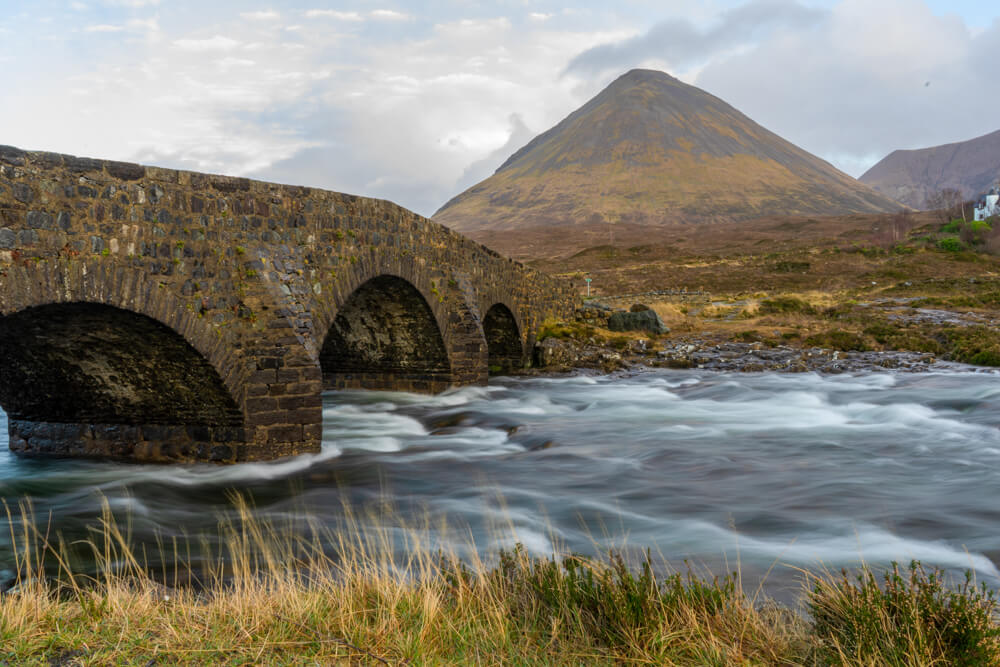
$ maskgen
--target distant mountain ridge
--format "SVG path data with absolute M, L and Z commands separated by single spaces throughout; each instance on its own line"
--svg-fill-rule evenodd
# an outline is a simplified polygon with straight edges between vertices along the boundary
M 432 217 L 462 233 L 543 226 L 613 224 L 661 225 L 681 222 L 730 221 L 769 215 L 823 215 L 893 211 L 900 204 L 870 189 L 828 163 L 774 134 L 715 96 L 658 71 L 632 69 L 554 127 L 536 137 L 513 155 L 491 176 L 450 200 Z
M 858 179 L 886 195 L 915 208 L 923 208 L 928 197 L 946 188 L 957 188 L 966 199 L 971 199 L 987 191 L 1000 177 L 1000 130 L 970 140 L 914 150 L 896 150 L 881 160 Z

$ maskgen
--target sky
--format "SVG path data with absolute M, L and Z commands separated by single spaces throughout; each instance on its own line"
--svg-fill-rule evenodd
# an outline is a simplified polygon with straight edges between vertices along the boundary
M 621 0 L 614 3 L 517 0 L 366 0 L 279 2 L 216 0 L 0 0 L 0 144 L 299 184 L 389 199 L 427 216 L 467 187 L 487 177 L 514 151 L 576 109 L 621 74 L 637 66 L 662 70 L 720 97 L 766 127 L 856 177 L 893 150 L 965 140 L 1000 129 L 1000 3 L 982 0 Z

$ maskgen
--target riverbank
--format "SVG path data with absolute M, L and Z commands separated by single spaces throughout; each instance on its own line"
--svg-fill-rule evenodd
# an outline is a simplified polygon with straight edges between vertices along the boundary
M 880 575 L 864 569 L 856 575 L 803 575 L 799 609 L 790 609 L 742 589 L 739 572 L 709 578 L 692 572 L 671 574 L 651 555 L 630 560 L 614 552 L 603 558 L 572 556 L 548 559 L 530 556 L 518 547 L 488 561 L 467 561 L 423 547 L 417 531 L 408 533 L 414 544 L 405 563 L 392 563 L 381 541 L 393 539 L 387 530 L 368 541 L 346 541 L 327 534 L 293 537 L 255 519 L 244 504 L 240 519 L 220 526 L 223 546 L 217 566 L 197 572 L 178 570 L 173 579 L 153 576 L 110 516 L 85 545 L 99 557 L 101 566 L 95 578 L 72 573 L 67 562 L 67 545 L 57 545 L 27 522 L 12 521 L 19 546 L 20 581 L 0 598 L 0 662 L 19 665 L 332 664 L 622 664 L 886 664 L 999 664 L 1000 650 L 994 595 L 967 582 L 948 589 L 939 573 L 915 564 Z M 57 577 L 44 577 L 39 565 L 47 560 L 57 565 Z
M 828 293 L 780 294 L 741 299 L 703 294 L 695 304 L 686 294 L 664 297 L 652 292 L 646 297 L 665 300 L 628 303 L 619 299 L 608 299 L 614 307 L 594 299 L 578 309 L 572 322 L 548 322 L 541 330 L 528 374 L 566 373 L 580 368 L 609 372 L 647 368 L 691 368 L 740 372 L 877 372 L 885 370 L 917 372 L 946 368 L 953 363 L 1000 367 L 1000 284 L 993 280 L 968 283 L 968 292 L 961 296 L 884 296 L 866 301 Z M 609 319 L 615 313 L 623 314 L 656 313 L 652 330 L 612 330 Z

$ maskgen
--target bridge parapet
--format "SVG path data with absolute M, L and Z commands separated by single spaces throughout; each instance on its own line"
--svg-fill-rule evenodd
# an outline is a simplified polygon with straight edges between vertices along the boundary
M 114 457 L 147 460 L 253 460 L 318 450 L 322 436 L 321 389 L 360 386 L 436 392 L 449 386 L 485 382 L 489 366 L 516 363 L 518 343 L 522 359 L 543 319 L 569 315 L 575 298 L 570 288 L 390 202 L 297 186 L 0 147 L 0 404 L 11 416 L 11 448 L 25 453 Z

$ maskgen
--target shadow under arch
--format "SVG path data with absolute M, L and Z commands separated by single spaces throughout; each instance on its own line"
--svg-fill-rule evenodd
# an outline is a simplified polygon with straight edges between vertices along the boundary
M 326 335 L 319 355 L 325 389 L 351 388 L 405 390 L 425 393 L 442 391 L 452 384 L 452 369 L 445 343 L 433 311 L 420 291 L 404 278 L 388 274 L 382 274 L 365 281 L 350 294 L 338 311 Z
M 228 443 L 243 440 L 243 415 L 214 367 L 177 332 L 147 316 L 99 303 L 65 302 L 29 307 L 0 318 L 0 404 L 9 415 L 10 448 L 18 453 L 107 457 L 145 460 L 202 459 L 229 460 L 234 454 Z
M 523 346 L 520 330 L 513 312 L 504 303 L 496 303 L 488 309 L 483 320 L 483 332 L 487 343 L 489 371 L 491 375 L 508 373 L 515 369 L 522 368 L 524 364 Z

